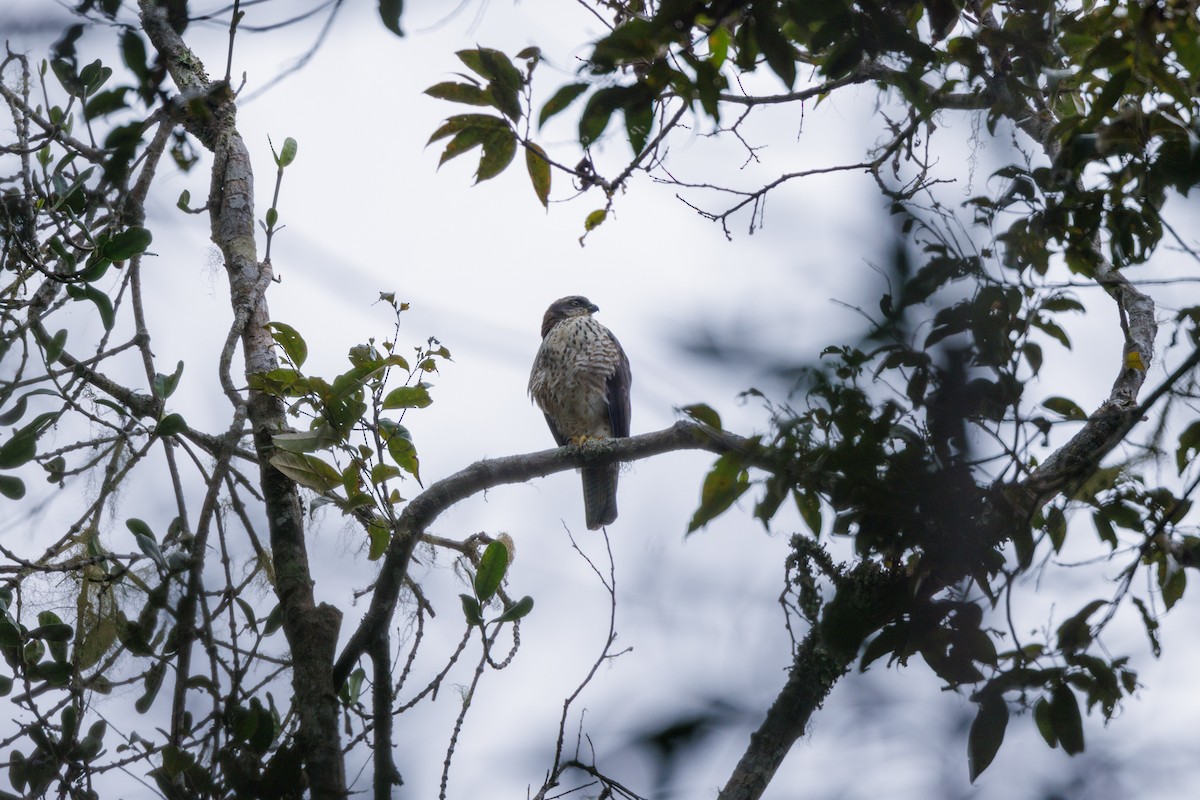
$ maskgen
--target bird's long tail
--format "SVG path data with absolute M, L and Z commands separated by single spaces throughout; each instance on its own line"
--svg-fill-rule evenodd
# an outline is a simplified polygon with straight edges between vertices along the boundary
M 582 468 L 582 478 L 586 523 L 589 530 L 596 530 L 615 521 L 617 517 L 616 495 L 619 471 L 619 463 Z

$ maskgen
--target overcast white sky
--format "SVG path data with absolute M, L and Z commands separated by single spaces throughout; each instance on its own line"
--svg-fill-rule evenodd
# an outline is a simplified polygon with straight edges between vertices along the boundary
M 603 202 L 595 195 L 541 209 L 518 163 L 497 180 L 473 188 L 470 154 L 437 170 L 438 148 L 424 142 L 454 107 L 421 92 L 463 68 L 452 52 L 478 43 L 512 52 L 536 43 L 548 58 L 538 69 L 542 99 L 573 75 L 574 59 L 602 29 L 581 4 L 539 1 L 471 3 L 449 16 L 450 3 L 409 0 L 403 40 L 382 29 L 368 2 L 351 3 L 309 65 L 240 108 L 240 128 L 256 159 L 260 216 L 269 204 L 274 170 L 267 139 L 297 138 L 300 155 L 285 175 L 273 261 L 280 280 L 269 295 L 273 316 L 306 334 L 312 373 L 341 371 L 350 345 L 391 335 L 388 310 L 372 304 L 381 290 L 412 303 L 398 340 L 416 345 L 436 335 L 455 356 L 433 380 L 435 404 L 408 417 L 427 484 L 482 458 L 547 448 L 552 438 L 524 392 L 543 310 L 557 296 L 584 293 L 600 306 L 599 318 L 621 339 L 632 363 L 634 433 L 668 426 L 680 405 L 707 401 L 742 434 L 764 429 L 764 413 L 736 401 L 737 392 L 766 380 L 755 358 L 719 364 L 687 356 L 680 343 L 708 328 L 737 335 L 745 350 L 807 362 L 826 345 L 854 341 L 860 320 L 833 299 L 874 308 L 881 280 L 867 262 L 883 262 L 888 245 L 883 211 L 868 178 L 849 174 L 787 186 L 768 201 L 766 228 L 748 237 L 745 216 L 734 222 L 735 241 L 643 177 L 616 201 L 616 215 L 579 245 L 584 216 Z M 778 603 L 791 520 L 767 535 L 743 508 L 685 541 L 683 534 L 711 458 L 693 452 L 639 462 L 621 475 L 620 518 L 610 530 L 617 570 L 619 646 L 633 650 L 602 669 L 580 703 L 601 765 L 649 793 L 654 779 L 631 746 L 638 734 L 718 700 L 733 708 L 732 725 L 697 752 L 665 797 L 713 797 L 784 678 L 789 648 Z M 968 785 L 964 736 L 973 705 L 939 689 L 923 664 L 849 677 L 838 686 L 767 794 L 773 798 L 1046 797 L 1059 780 L 1061 797 L 1175 798 L 1198 778 L 1195 731 L 1200 705 L 1189 684 L 1197 605 L 1190 596 L 1163 626 L 1167 661 L 1153 664 L 1136 629 L 1109 647 L 1135 656 L 1147 687 L 1107 729 L 1088 719 L 1089 754 L 1073 762 L 1039 742 L 1028 718 L 1014 718 L 1006 746 L 975 789 Z M 522 627 L 522 649 L 510 669 L 487 676 L 467 723 L 450 784 L 450 797 L 522 797 L 549 764 L 562 698 L 579 682 L 604 639 L 608 599 L 588 567 L 570 548 L 565 526 L 593 558 L 604 557 L 600 539 L 583 529 L 578 476 L 571 473 L 469 499 L 438 520 L 434 533 L 452 537 L 508 531 L 517 543 L 510 591 L 534 596 L 538 606 Z M 225 283 L 203 216 L 187 217 L 174 207 L 183 189 L 199 204 L 208 191 L 204 163 L 189 174 L 163 174 L 148 217 L 158 256 L 146 268 L 156 355 L 162 365 L 187 364 L 176 407 L 194 424 L 224 427 L 228 411 L 204 388 L 215 381 L 216 349 L 229 317 Z M 763 168 L 738 169 L 745 157 L 736 145 L 696 137 L 675 145 L 678 168 L 714 182 L 718 173 L 746 187 L 776 173 L 857 158 L 876 135 L 872 89 L 805 110 L 780 114 L 760 132 L 771 140 Z M 312 536 L 318 595 L 345 608 L 345 632 L 362 613 L 345 599 L 374 576 L 356 529 L 331 513 L 317 517 Z M 397 759 L 411 797 L 433 797 L 457 703 L 455 690 L 399 718 Z M 1046 372 L 1087 409 L 1105 397 L 1120 353 L 1113 309 L 1101 302 L 1070 357 L 1049 355 Z M 284 34 L 240 35 L 233 66 L 252 95 L 308 48 L 317 29 L 311 24 Z M 943 121 L 946 167 L 980 161 L 949 197 L 984 192 L 1004 141 L 969 144 L 975 123 L 966 117 Z M 426 639 L 426 669 L 433 669 L 457 639 L 458 585 L 443 560 L 424 566 L 439 617 Z M 0 14 L 12 47 L 37 53 L 45 37 L 19 28 L 21 18 L 46 0 L 20 0 Z M 223 69 L 227 36 L 221 28 L 194 24 L 188 39 L 214 75 Z M 1061 587 L 1058 621 L 1112 587 L 1085 583 L 1082 573 Z M 540 138 L 573 164 L 568 112 Z M 155 516 L 155 500 L 129 493 L 116 519 Z M 619 136 L 601 146 L 601 171 L 628 155 Z M 111 52 L 112 31 L 94 30 L 79 47 Z M 247 25 L 276 18 L 278 4 L 247 7 Z M 49 533 L 1 528 L 6 538 Z M 555 201 L 572 195 L 556 175 Z M 126 786 L 122 798 L 150 797 Z M 193 14 L 220 4 L 193 2 Z

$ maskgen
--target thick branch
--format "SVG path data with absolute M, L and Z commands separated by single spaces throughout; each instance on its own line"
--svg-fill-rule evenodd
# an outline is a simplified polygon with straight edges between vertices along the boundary
M 822 647 L 818 637 L 811 633 L 802 642 L 785 685 L 771 706 L 763 723 L 751 737 L 750 743 L 725 787 L 718 796 L 718 800 L 760 797 L 798 737 L 805 729 L 812 714 L 820 707 L 835 684 L 847 672 L 848 664 L 844 659 L 837 659 Z
M 682 421 L 662 431 L 631 437 L 606 441 L 603 446 L 565 447 L 528 454 L 483 460 L 431 485 L 411 501 L 401 514 L 383 563 L 369 609 L 346 645 L 333 670 L 334 686 L 340 686 L 349 675 L 358 659 L 369 649 L 372 641 L 386 634 L 413 551 L 425 531 L 441 513 L 462 500 L 496 486 L 521 482 L 589 464 L 603 464 L 618 461 L 634 461 L 672 451 L 696 449 L 717 453 L 736 452 L 743 454 L 748 465 L 769 466 L 766 454 L 755 441 L 691 422 Z

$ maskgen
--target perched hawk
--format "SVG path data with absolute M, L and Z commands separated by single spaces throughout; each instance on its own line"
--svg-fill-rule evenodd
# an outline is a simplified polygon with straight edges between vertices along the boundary
M 544 413 L 555 440 L 559 446 L 595 439 L 628 436 L 630 428 L 630 394 L 631 377 L 628 359 L 614 335 L 591 315 L 599 308 L 582 296 L 570 296 L 555 301 L 545 313 L 541 328 L 542 342 L 533 364 L 528 387 L 532 399 Z M 616 494 L 619 464 L 583 467 L 582 474 L 587 529 L 595 530 L 614 521 L 617 517 Z

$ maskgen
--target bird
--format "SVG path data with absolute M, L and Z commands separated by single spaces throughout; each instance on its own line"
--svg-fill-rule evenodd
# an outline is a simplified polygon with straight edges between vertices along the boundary
M 627 355 L 612 332 L 592 316 L 600 308 L 584 296 L 572 295 L 555 300 L 544 314 L 541 329 L 542 342 L 533 363 L 528 388 L 532 401 L 542 410 L 556 443 L 561 446 L 608 438 L 629 436 L 631 372 Z M 588 530 L 597 530 L 617 519 L 616 494 L 620 464 L 604 464 L 581 468 L 586 522 Z

